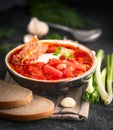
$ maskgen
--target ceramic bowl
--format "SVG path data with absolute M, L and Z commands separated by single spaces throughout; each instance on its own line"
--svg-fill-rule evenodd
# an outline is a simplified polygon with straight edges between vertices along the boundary
M 39 40 L 42 42 L 49 42 L 50 44 L 57 43 L 63 44 L 67 44 L 67 43 L 76 47 L 78 47 L 83 50 L 87 52 L 90 56 L 92 59 L 93 63 L 90 69 L 83 74 L 79 76 L 73 78 L 69 78 L 58 80 L 38 80 L 26 77 L 18 73 L 11 67 L 9 63 L 9 59 L 12 53 L 15 52 L 15 51 L 25 45 L 23 45 L 23 44 L 19 46 L 18 46 L 10 51 L 11 52 L 8 52 L 5 58 L 5 60 L 6 66 L 8 70 L 11 75 L 16 81 L 17 82 L 23 86 L 29 88 L 34 91 L 40 93 L 45 94 L 43 93 L 54 94 L 66 93 L 68 89 L 79 87 L 87 81 L 87 80 L 92 74 L 95 70 L 97 62 L 96 57 L 94 51 L 79 43 L 75 41 L 67 40 Z

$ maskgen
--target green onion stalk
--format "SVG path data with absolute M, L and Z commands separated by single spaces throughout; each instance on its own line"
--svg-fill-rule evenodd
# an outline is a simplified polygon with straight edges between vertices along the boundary
M 113 80 L 113 52 L 112 54 L 108 54 L 106 57 L 106 63 L 105 67 L 104 67 L 101 72 L 101 70 L 102 62 L 104 58 L 105 57 L 104 52 L 102 49 L 98 50 L 96 57 L 97 57 L 97 65 L 95 71 L 89 80 L 87 84 L 86 92 L 84 93 L 83 98 L 88 101 L 94 103 L 105 103 L 103 104 L 108 105 L 112 102 L 113 96 L 112 84 Z

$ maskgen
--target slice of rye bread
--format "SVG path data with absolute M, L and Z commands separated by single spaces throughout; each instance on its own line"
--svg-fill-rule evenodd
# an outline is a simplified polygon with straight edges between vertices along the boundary
M 4 81 L 0 80 L 0 108 L 4 109 L 11 108 L 19 107 L 27 104 L 31 102 L 33 98 L 33 96 L 32 91 L 28 89 L 15 84 L 11 84 Z
M 22 121 L 29 121 L 41 119 L 46 118 L 52 115 L 54 111 L 54 103 L 50 100 L 40 96 L 34 95 L 33 100 L 28 104 L 24 106 L 16 108 L 8 109 L 0 109 L 0 117 L 13 120 Z

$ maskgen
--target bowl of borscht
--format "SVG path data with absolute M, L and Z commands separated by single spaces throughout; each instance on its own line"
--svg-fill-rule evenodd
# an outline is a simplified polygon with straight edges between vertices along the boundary
M 49 39 L 39 40 L 35 35 L 32 40 L 26 43 L 20 45 L 16 47 L 6 54 L 5 60 L 6 66 L 10 74 L 14 79 L 15 81 L 25 87 L 35 90 L 40 93 L 57 94 L 63 93 L 72 88 L 80 87 L 80 86 L 86 82 L 86 81 L 92 74 L 95 70 L 97 61 L 96 62 L 96 57 L 94 51 L 81 44 L 80 45 L 77 41 L 67 40 L 57 40 Z

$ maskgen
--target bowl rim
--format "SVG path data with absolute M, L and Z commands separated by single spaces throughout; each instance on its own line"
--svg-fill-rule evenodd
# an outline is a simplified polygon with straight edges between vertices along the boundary
M 97 60 L 95 55 L 95 51 L 94 51 L 90 49 L 84 45 L 79 43 L 76 41 L 69 40 L 65 39 L 67 40 L 62 40 L 48 39 L 39 40 L 42 42 L 46 42 L 57 43 L 57 42 L 61 44 L 67 44 L 72 45 L 76 47 L 80 47 L 80 49 L 81 49 L 88 53 L 91 57 L 93 61 L 93 63 L 90 69 L 83 74 L 76 77 L 71 78 L 67 78 L 55 80 L 43 80 L 30 78 L 22 75 L 17 72 L 9 65 L 8 60 L 9 56 L 17 49 L 21 48 L 21 47 L 25 45 L 23 44 L 19 45 L 8 52 L 5 57 L 5 63 L 7 67 L 7 69 L 15 75 L 21 78 L 33 81 L 41 82 L 46 83 L 59 83 L 69 81 L 69 82 L 81 79 L 83 79 L 87 76 L 94 72 L 97 64 Z

